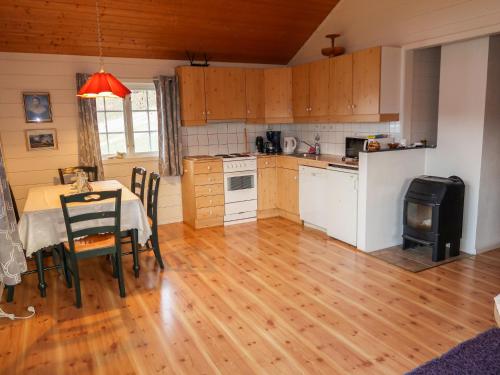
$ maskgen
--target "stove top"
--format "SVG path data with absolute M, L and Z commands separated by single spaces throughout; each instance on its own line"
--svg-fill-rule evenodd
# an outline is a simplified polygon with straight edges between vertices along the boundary
M 218 154 L 214 156 L 218 157 L 222 157 L 223 159 L 238 158 L 252 158 L 252 156 L 247 154 L 237 153 L 232 153 L 230 154 Z

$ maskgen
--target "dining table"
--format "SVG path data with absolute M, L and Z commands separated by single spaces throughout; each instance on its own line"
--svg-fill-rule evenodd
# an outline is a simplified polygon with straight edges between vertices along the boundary
M 42 296 L 46 296 L 46 286 L 43 269 L 43 249 L 59 246 L 67 240 L 66 228 L 61 205 L 60 196 L 76 194 L 77 190 L 74 185 L 58 185 L 33 187 L 29 189 L 23 212 L 18 223 L 19 235 L 27 257 L 34 257 L 37 265 L 39 281 L 39 288 Z M 151 230 L 143 203 L 131 190 L 116 180 L 106 180 L 102 181 L 89 182 L 91 191 L 99 191 L 122 190 L 120 225 L 121 232 L 125 234 L 133 231 L 138 243 L 144 246 L 151 235 Z M 110 199 L 96 202 L 72 204 L 71 209 L 75 214 L 109 210 L 114 208 L 114 200 Z M 72 224 L 76 230 L 108 224 L 109 218 L 104 218 Z

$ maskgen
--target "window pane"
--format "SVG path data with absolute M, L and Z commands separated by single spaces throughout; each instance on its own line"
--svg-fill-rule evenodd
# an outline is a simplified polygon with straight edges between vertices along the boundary
M 158 151 L 158 132 L 152 132 L 150 133 L 151 143 L 151 151 Z
M 140 152 L 149 152 L 150 150 L 150 145 L 149 134 L 148 132 L 145 132 L 141 133 L 134 133 L 135 152 L 139 153 Z
M 132 110 L 146 110 L 147 108 L 147 92 L 144 90 L 133 90 L 131 96 Z
M 107 112 L 106 114 L 107 124 L 107 128 L 108 132 L 123 132 L 125 131 L 124 124 L 124 119 L 123 112 Z
M 109 146 L 108 144 L 109 150 L 109 154 L 114 154 L 117 152 L 126 152 L 126 145 L 125 134 L 123 133 L 116 133 L 112 134 L 108 134 Z
M 102 155 L 106 155 L 109 154 L 106 134 L 100 134 L 99 139 L 100 137 L 100 145 L 101 153 Z
M 149 114 L 150 128 L 151 132 L 153 130 L 157 130 L 158 126 L 158 116 L 157 111 L 150 111 Z
M 156 98 L 156 91 L 154 90 L 149 90 L 147 91 L 148 99 L 148 106 L 150 110 L 155 110 L 157 109 Z
M 105 113 L 103 112 L 97 112 L 98 129 L 99 133 L 104 133 L 106 132 Z
M 148 125 L 148 113 L 145 111 L 141 111 L 137 112 L 133 112 L 132 114 L 133 120 L 133 131 L 147 131 L 149 130 Z
M 96 99 L 96 105 L 97 111 L 104 111 L 104 98 L 100 97 L 99 97 L 97 98 Z
M 106 111 L 123 111 L 123 100 L 118 98 L 112 98 L 106 97 L 105 100 L 105 105 Z

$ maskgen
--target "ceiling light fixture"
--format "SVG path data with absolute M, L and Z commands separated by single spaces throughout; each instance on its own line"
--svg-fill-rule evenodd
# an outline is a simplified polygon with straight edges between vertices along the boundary
M 97 37 L 99 52 L 100 71 L 93 74 L 81 88 L 78 92 L 77 96 L 83 98 L 113 97 L 126 98 L 124 97 L 132 92 L 115 77 L 111 74 L 104 71 L 104 66 L 102 48 L 102 41 L 100 19 L 98 0 L 96 1 Z

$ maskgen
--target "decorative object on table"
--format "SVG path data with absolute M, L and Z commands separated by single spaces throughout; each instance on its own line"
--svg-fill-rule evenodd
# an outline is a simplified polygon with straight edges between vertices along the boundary
M 91 187 L 89 183 L 87 174 L 83 171 L 79 169 L 76 173 L 76 180 L 74 184 L 73 185 L 78 193 L 84 193 L 92 191 Z
M 474 338 L 461 343 L 443 355 L 430 361 L 406 374 L 408 375 L 439 375 L 452 374 L 456 375 L 463 374 L 500 374 L 500 328 L 493 328 L 482 333 Z
M 182 153 L 180 109 L 178 80 L 176 76 L 160 76 L 154 79 L 154 83 L 156 91 L 158 122 L 159 172 L 161 176 L 180 176 L 183 174 Z
M 335 39 L 341 36 L 341 34 L 329 34 L 324 37 L 331 39 L 331 47 L 321 49 L 321 53 L 325 56 L 330 57 L 333 57 L 341 55 L 345 53 L 345 48 L 343 47 L 335 47 Z
M 63 185 L 74 182 L 78 171 L 83 171 L 87 176 L 87 181 L 93 182 L 98 180 L 98 172 L 96 166 L 74 166 L 76 167 L 59 168 L 58 171 L 60 182 Z
M 115 77 L 111 74 L 104 71 L 104 64 L 102 48 L 102 41 L 99 6 L 98 0 L 96 0 L 95 6 L 96 10 L 97 39 L 99 54 L 100 71 L 93 74 L 79 90 L 77 96 L 88 99 L 99 97 L 113 97 L 126 98 L 124 97 L 132 92 Z
M 43 150 L 55 150 L 58 148 L 57 139 L 57 133 L 56 129 L 29 129 L 25 130 L 27 149 L 28 151 Z
M 50 97 L 49 93 L 45 92 L 36 93 L 34 92 L 24 92 L 23 95 L 23 100 L 25 115 L 25 121 L 28 123 L 35 123 L 52 122 L 52 114 L 50 101 Z
M 125 298 L 125 285 L 121 259 L 122 255 L 121 246 L 121 203 L 122 189 L 111 191 L 104 191 L 85 193 L 66 196 L 60 194 L 60 201 L 64 218 L 68 241 L 63 243 L 64 251 L 63 259 L 65 279 L 68 287 L 75 286 L 76 302 L 76 307 L 82 307 L 78 260 L 87 258 L 106 255 L 111 255 L 113 266 L 113 274 L 117 276 L 120 296 Z M 68 211 L 68 204 L 75 203 L 80 204 L 90 204 L 114 198 L 114 209 L 106 208 L 101 211 L 87 212 L 83 215 Z M 72 225 L 76 222 L 81 223 L 93 221 L 101 219 L 105 213 L 107 219 L 112 220 L 112 224 L 98 226 L 75 230 Z
M 292 154 L 294 153 L 297 146 L 297 141 L 295 137 L 284 137 L 284 153 L 287 154 Z

